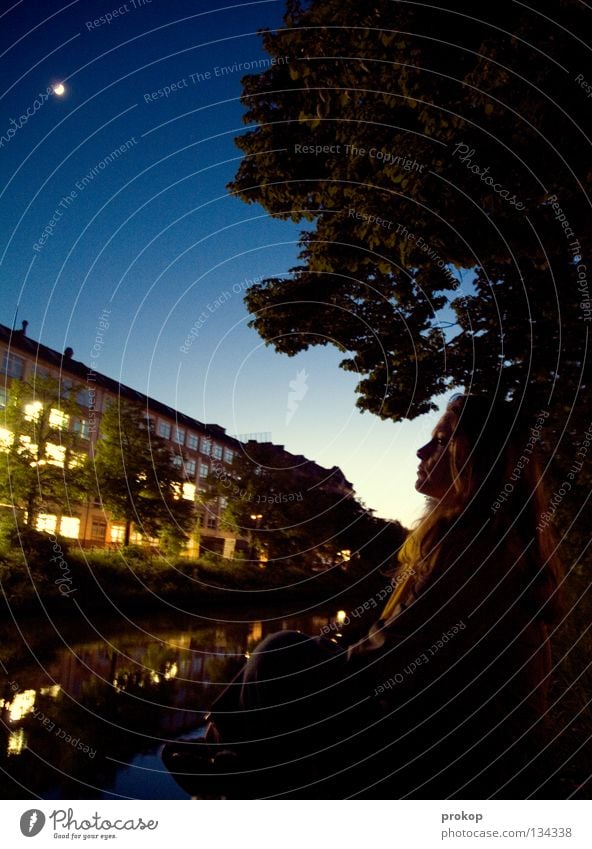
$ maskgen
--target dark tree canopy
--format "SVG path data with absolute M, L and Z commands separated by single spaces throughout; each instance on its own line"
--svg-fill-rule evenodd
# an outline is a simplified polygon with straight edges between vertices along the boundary
M 225 468 L 214 466 L 213 475 L 217 482 L 216 493 L 225 497 L 227 502 L 226 520 L 251 542 L 252 556 L 264 554 L 272 566 L 292 560 L 297 563 L 332 565 L 344 560 L 344 551 L 378 565 L 390 563 L 406 532 L 398 522 L 390 523 L 374 517 L 355 496 L 339 468 L 325 469 L 313 462 L 286 452 L 279 446 L 251 441 L 246 444 L 244 452 L 237 454 L 230 474 Z
M 245 123 L 257 126 L 236 140 L 246 155 L 230 188 L 247 202 L 258 202 L 274 216 L 311 223 L 301 236 L 301 264 L 286 278 L 271 278 L 252 286 L 246 297 L 256 330 L 279 351 L 292 355 L 312 345 L 332 343 L 344 351 L 343 367 L 361 374 L 358 405 L 385 418 L 411 418 L 434 407 L 432 398 L 458 385 L 475 392 L 500 393 L 533 410 L 551 405 L 562 413 L 572 409 L 576 393 L 588 389 L 589 365 L 583 358 L 592 315 L 586 279 L 590 250 L 590 146 L 585 132 L 592 105 L 581 78 L 590 66 L 590 12 L 577 2 L 541 2 L 532 11 L 521 4 L 450 2 L 436 6 L 379 0 L 369 5 L 350 0 L 314 0 L 304 6 L 289 1 L 283 29 L 263 34 L 265 49 L 276 60 L 266 72 L 244 78 Z M 437 314 L 443 307 L 453 326 L 445 333 Z

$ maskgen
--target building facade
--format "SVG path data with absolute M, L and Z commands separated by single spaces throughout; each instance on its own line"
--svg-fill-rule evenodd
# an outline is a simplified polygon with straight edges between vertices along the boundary
M 0 409 L 5 409 L 11 386 L 15 380 L 33 384 L 39 377 L 51 377 L 58 381 L 64 392 L 75 398 L 81 416 L 71 417 L 66 426 L 77 433 L 79 443 L 89 454 L 100 435 L 102 417 L 109 404 L 124 399 L 145 410 L 152 430 L 170 444 L 173 465 L 179 470 L 179 477 L 183 481 L 180 496 L 194 503 L 198 533 L 191 538 L 185 553 L 192 558 L 208 550 L 232 558 L 235 549 L 236 535 L 224 529 L 221 517 L 226 505 L 225 497 L 205 498 L 212 466 L 231 468 L 237 451 L 241 451 L 241 442 L 227 434 L 224 428 L 216 424 L 203 423 L 104 375 L 74 358 L 72 349 L 66 348 L 63 354 L 27 337 L 27 322 L 23 322 L 21 330 L 15 331 L 0 324 L 0 358 L 1 362 Z M 124 542 L 125 523 L 113 519 L 95 499 L 74 505 L 70 514 L 41 513 L 37 520 L 37 529 L 58 534 L 79 542 L 82 547 L 117 547 Z M 152 544 L 133 525 L 129 542 L 140 544 Z M 5 444 L 14 438 L 0 420 L 0 442 Z M 60 466 L 59 446 L 47 446 L 53 452 L 48 461 Z M 60 410 L 52 410 L 52 415 L 61 416 Z
M 70 347 L 62 353 L 41 344 L 27 336 L 27 321 L 18 331 L 0 324 L 0 449 L 27 438 L 9 431 L 7 418 L 1 418 L 15 381 L 35 387 L 42 377 L 52 378 L 59 387 L 59 398 L 73 400 L 69 416 L 64 409 L 51 409 L 49 417 L 61 431 L 76 435 L 76 446 L 81 459 L 92 454 L 101 433 L 102 418 L 110 404 L 128 401 L 143 411 L 148 429 L 168 443 L 179 483 L 176 497 L 185 499 L 193 505 L 195 526 L 183 553 L 191 559 L 208 552 L 232 558 L 237 550 L 246 554 L 252 549 L 253 531 L 265 527 L 266 511 L 261 505 L 279 499 L 297 499 L 300 503 L 307 492 L 314 512 L 313 494 L 319 491 L 331 494 L 337 504 L 342 498 L 354 498 L 353 487 L 337 466 L 327 469 L 300 455 L 295 455 L 268 440 L 269 434 L 258 434 L 264 441 L 252 440 L 249 433 L 243 442 L 229 435 L 223 426 L 201 422 L 100 373 L 76 359 Z M 118 548 L 126 542 L 126 530 L 131 544 L 157 546 L 157 541 L 142 534 L 140 528 L 115 519 L 98 500 L 90 498 L 55 512 L 39 512 L 35 528 L 74 540 L 83 548 Z M 233 478 L 233 465 L 245 465 L 245 458 L 265 466 L 264 478 L 269 491 L 246 503 L 247 516 L 239 532 L 223 521 L 223 514 L 235 490 L 241 490 L 236 482 L 226 490 L 223 484 Z M 46 444 L 43 462 L 63 468 L 68 462 L 63 445 Z M 3 509 L 14 509 L 11 503 L 3 503 Z

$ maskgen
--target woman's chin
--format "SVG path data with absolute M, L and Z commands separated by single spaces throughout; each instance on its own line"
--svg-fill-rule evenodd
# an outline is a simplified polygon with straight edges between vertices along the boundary
M 429 494 L 425 491 L 425 487 L 427 483 L 427 480 L 425 476 L 418 476 L 415 484 L 415 488 L 417 492 L 424 495 Z

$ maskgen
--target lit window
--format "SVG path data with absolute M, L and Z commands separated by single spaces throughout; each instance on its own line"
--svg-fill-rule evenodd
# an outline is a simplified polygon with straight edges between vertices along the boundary
M 185 429 L 177 427 L 175 427 L 174 434 L 174 441 L 178 444 L 183 445 L 185 440 Z
M 199 470 L 199 474 L 201 478 L 205 478 L 208 476 L 208 472 L 209 470 L 207 465 L 202 463 L 200 463 Z
M 58 409 L 53 409 L 50 411 L 49 422 L 50 426 L 60 429 L 66 429 L 68 426 L 69 416 Z
M 5 409 L 7 405 L 8 400 L 8 396 L 7 391 L 5 387 L 0 387 L 0 409 Z
M 190 449 L 194 450 L 198 450 L 198 436 L 190 432 L 187 437 L 187 445 Z
M 216 444 L 213 447 L 213 451 L 212 451 L 214 459 L 221 460 L 222 458 L 222 446 Z
M 228 505 L 228 499 L 225 497 L 220 497 L 219 500 L 220 509 L 225 509 Z
M 14 438 L 12 432 L 4 428 L 0 428 L 0 449 L 7 450 L 12 444 Z
M 14 377 L 12 378 L 22 379 L 24 371 L 24 361 L 22 358 L 8 354 L 6 351 L 3 355 L 2 366 L 2 373 L 8 377 Z
M 166 439 L 169 439 L 171 434 L 171 425 L 164 421 L 160 421 L 158 427 L 158 435 Z
M 64 537 L 71 539 L 78 539 L 80 528 L 80 518 L 74 517 L 62 516 L 60 524 L 60 534 Z
M 69 459 L 69 468 L 78 468 L 83 466 L 87 458 L 87 454 L 80 452 L 71 452 Z
M 201 452 L 204 454 L 209 456 L 211 451 L 211 441 L 210 439 L 202 438 L 201 443 Z
M 39 531 L 44 531 L 48 533 L 54 534 L 56 529 L 57 521 L 57 516 L 52 514 L 47 514 L 43 513 L 38 515 L 36 525 L 36 529 Z
M 91 540 L 99 542 L 104 542 L 105 540 L 107 526 L 105 522 L 97 521 L 93 521 L 91 527 Z
M 182 489 L 182 494 L 183 498 L 189 501 L 194 502 L 195 498 L 196 488 L 194 483 L 184 482 Z
M 125 526 L 121 524 L 113 524 L 110 529 L 110 536 L 111 542 L 118 543 L 123 543 L 125 539 Z
M 183 463 L 182 458 L 180 455 L 175 455 L 173 458 L 172 462 L 174 467 L 178 469 L 182 467 Z
M 234 458 L 234 454 L 232 450 L 228 449 L 224 449 L 224 461 L 228 463 L 232 463 Z
M 42 403 L 39 401 L 35 401 L 25 405 L 24 409 L 25 417 L 24 415 L 26 421 L 37 421 L 38 418 L 42 409 Z
M 194 476 L 196 471 L 196 460 L 185 460 L 185 471 L 188 476 Z
M 66 450 L 64 446 L 48 443 L 46 446 L 46 454 L 47 462 L 58 467 L 63 468 L 64 464 Z

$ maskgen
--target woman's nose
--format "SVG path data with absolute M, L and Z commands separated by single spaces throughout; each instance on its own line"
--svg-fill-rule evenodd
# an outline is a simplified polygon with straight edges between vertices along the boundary
M 429 453 L 429 449 L 430 443 L 427 443 L 423 446 L 422 446 L 417 450 L 416 455 L 420 460 L 423 460 Z

